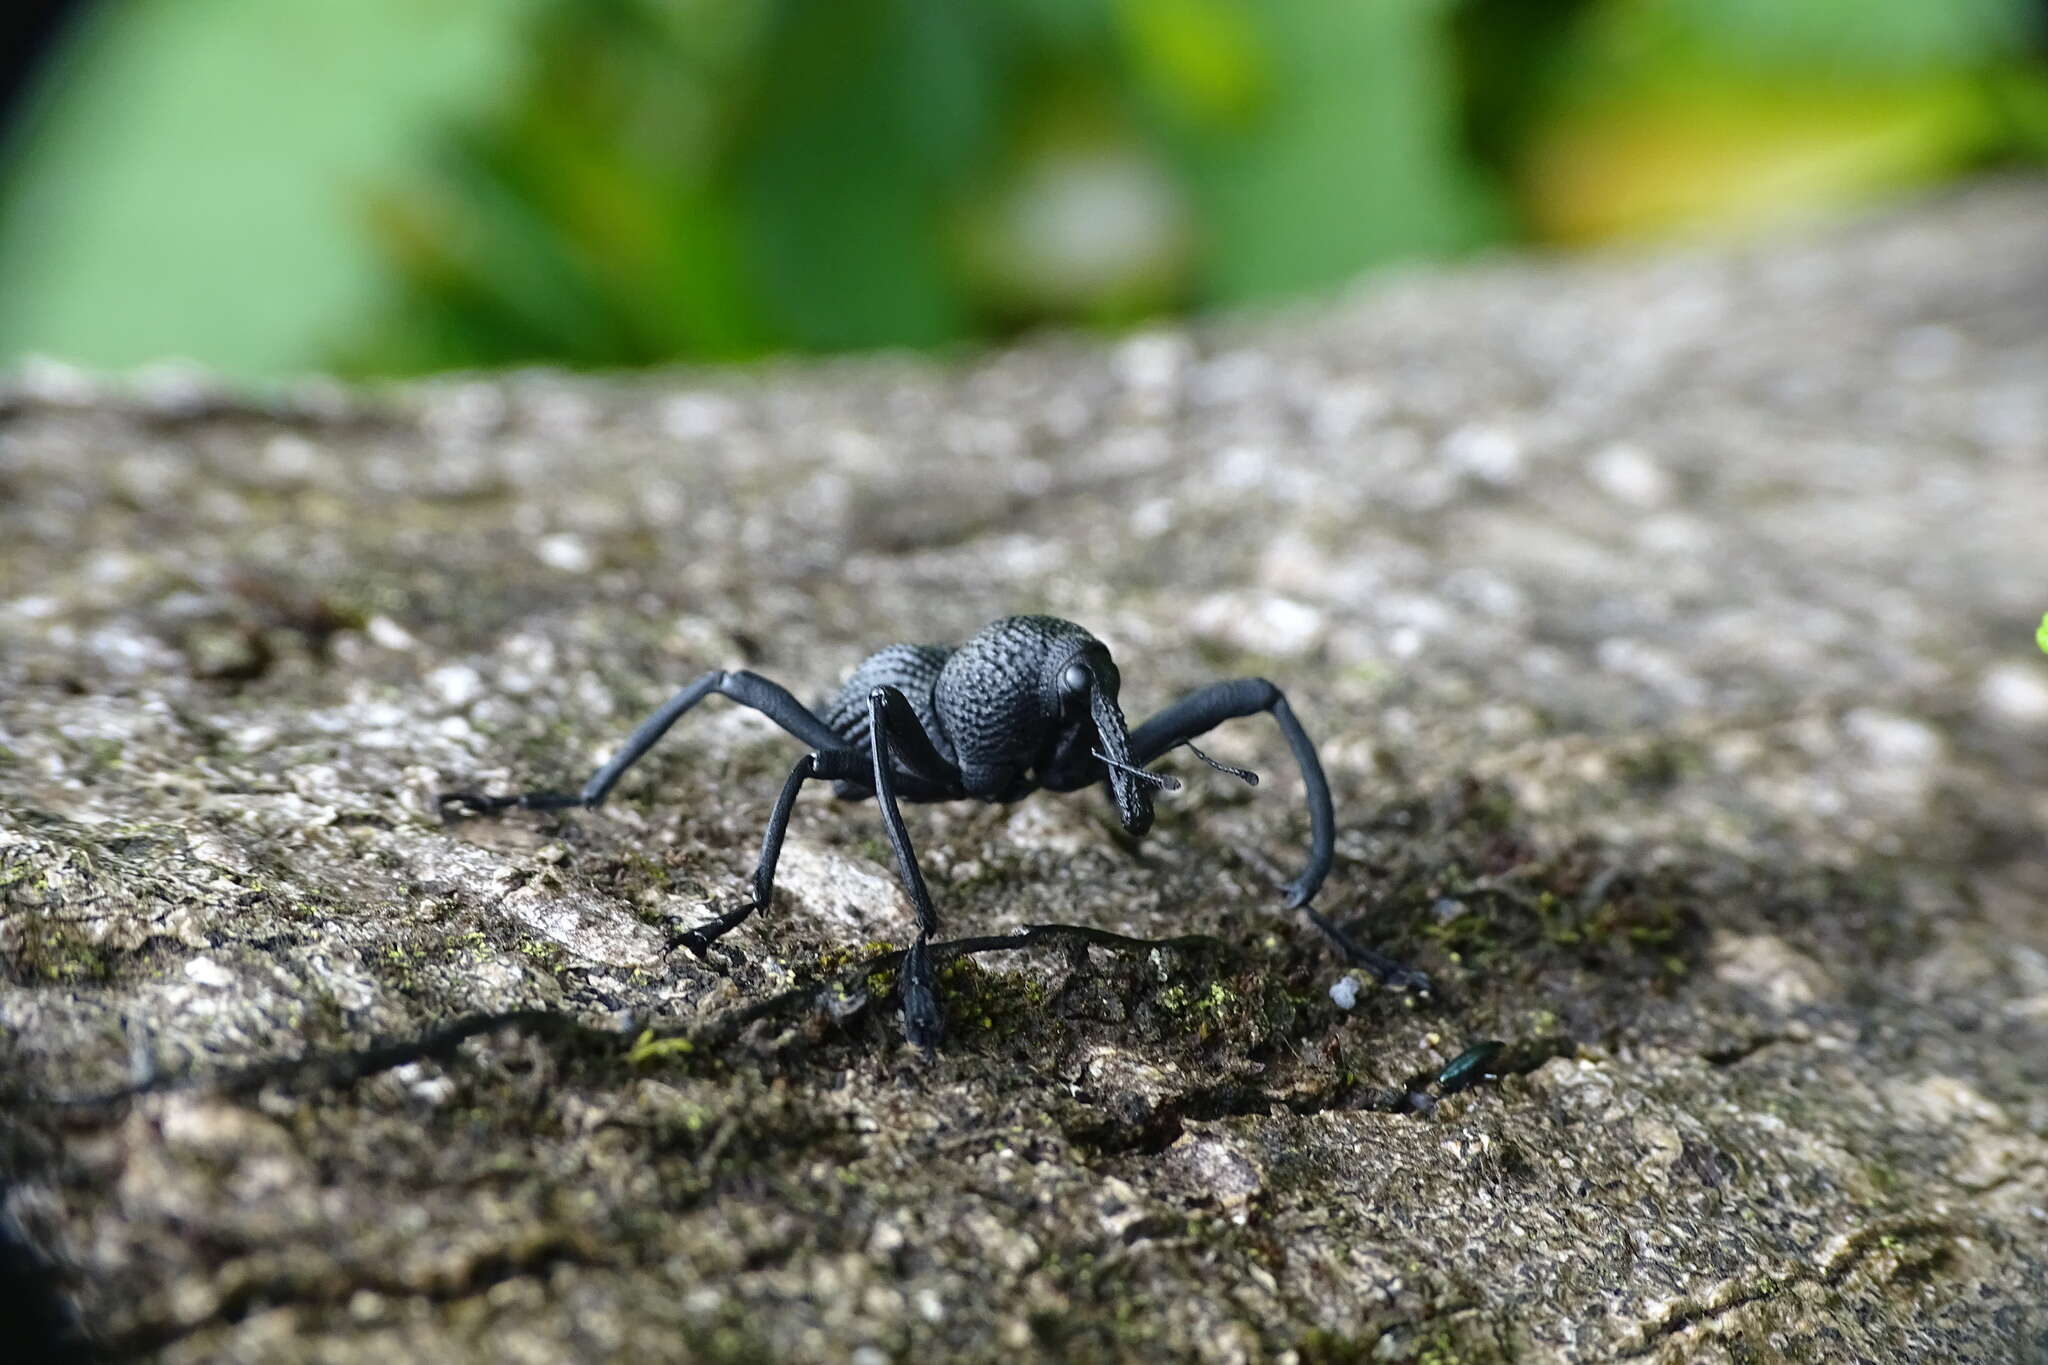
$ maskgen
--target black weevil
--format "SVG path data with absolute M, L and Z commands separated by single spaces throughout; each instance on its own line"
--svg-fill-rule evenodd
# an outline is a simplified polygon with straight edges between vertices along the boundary
M 1146 766 L 1182 744 L 1212 766 L 1255 785 L 1256 775 L 1209 758 L 1191 740 L 1230 719 L 1268 712 L 1280 726 L 1304 779 L 1311 822 L 1309 865 L 1285 887 L 1286 905 L 1303 911 L 1346 957 L 1389 985 L 1424 993 L 1428 977 L 1352 940 L 1310 905 L 1334 863 L 1334 821 L 1330 792 L 1314 747 L 1279 688 L 1263 678 L 1242 678 L 1203 686 L 1131 731 L 1119 706 L 1121 676 L 1106 647 L 1079 625 L 1045 615 L 1018 615 L 997 620 L 958 646 L 889 645 L 864 660 L 832 700 L 814 712 L 780 685 L 749 671 L 713 671 L 698 678 L 647 719 L 577 793 L 535 792 L 499 798 L 461 791 L 439 798 L 449 813 L 600 806 L 619 779 L 682 715 L 714 692 L 759 711 L 812 748 L 792 769 L 772 810 L 748 902 L 686 932 L 679 940 L 699 952 L 770 901 L 776 864 L 796 798 L 807 781 L 828 779 L 841 799 L 877 798 L 901 881 L 915 911 L 918 931 L 903 964 L 904 1036 L 929 1051 L 943 1029 L 928 947 L 937 919 L 897 802 L 1016 801 L 1040 789 L 1063 793 L 1106 782 L 1119 820 L 1131 836 L 1143 836 L 1153 824 L 1153 794 L 1180 784 Z

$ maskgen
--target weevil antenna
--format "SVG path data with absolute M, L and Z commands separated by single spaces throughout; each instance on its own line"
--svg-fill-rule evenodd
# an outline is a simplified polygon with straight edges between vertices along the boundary
M 1163 791 L 1178 791 L 1182 785 L 1178 779 L 1168 775 L 1156 773 L 1121 762 L 1098 750 L 1091 750 L 1094 756 L 1109 766 L 1122 771 Z
M 1191 751 L 1202 761 L 1216 770 L 1238 778 L 1250 786 L 1255 787 L 1259 785 L 1260 778 L 1255 772 L 1219 761 L 1197 747 L 1191 740 L 1184 739 L 1180 743 Z

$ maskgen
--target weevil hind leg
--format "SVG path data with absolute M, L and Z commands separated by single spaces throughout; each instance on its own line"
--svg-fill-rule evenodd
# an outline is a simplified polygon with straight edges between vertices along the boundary
M 905 1038 L 929 1056 L 943 1036 L 943 1022 L 929 950 L 929 939 L 938 928 L 935 910 L 898 807 L 896 762 L 900 759 L 918 784 L 956 789 L 960 772 L 940 755 L 907 699 L 897 689 L 885 685 L 874 689 L 869 696 L 870 741 L 872 753 L 872 783 L 901 881 L 916 914 L 917 935 L 904 961 L 900 982 Z
M 641 723 L 612 757 L 575 794 L 541 791 L 506 797 L 488 797 L 468 792 L 446 793 L 437 799 L 444 816 L 495 814 L 510 809 L 548 810 L 600 806 L 625 773 L 652 749 L 683 715 L 714 692 L 762 714 L 791 734 L 819 750 L 844 749 L 846 741 L 786 689 L 771 680 L 747 671 L 713 671 L 697 678 Z
M 1366 970 L 1381 984 L 1425 998 L 1436 998 L 1437 989 L 1428 975 L 1358 942 L 1347 934 L 1333 921 L 1308 905 L 1298 907 L 1345 961 Z

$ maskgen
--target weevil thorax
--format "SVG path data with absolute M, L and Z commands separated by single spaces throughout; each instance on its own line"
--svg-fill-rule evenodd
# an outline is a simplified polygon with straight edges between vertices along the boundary
M 946 661 L 935 690 L 936 707 L 970 795 L 1000 798 L 1024 777 L 1097 749 L 1119 762 L 1129 762 L 1127 725 L 1118 704 L 1120 677 L 1106 647 L 1081 626 L 1058 618 L 1025 614 L 996 620 L 955 650 Z M 1148 830 L 1152 819 L 1151 788 L 1112 768 L 1108 772 L 1121 823 L 1134 834 Z

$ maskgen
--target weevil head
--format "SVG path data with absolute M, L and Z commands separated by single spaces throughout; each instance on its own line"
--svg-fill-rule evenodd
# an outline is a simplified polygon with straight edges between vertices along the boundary
M 1053 790 L 1072 790 L 1108 778 L 1120 822 L 1132 834 L 1142 834 L 1152 826 L 1152 783 L 1114 765 L 1130 763 L 1128 727 L 1118 703 L 1121 678 L 1107 648 L 1080 625 L 1047 616 L 1012 616 L 992 623 L 949 655 L 936 688 L 937 708 L 969 794 L 1002 800 L 1027 771 L 1035 784 Z
M 970 796 L 1004 800 L 1033 770 L 1043 770 L 1068 737 L 1073 724 L 1072 708 L 1059 683 L 1067 666 L 1101 644 L 1075 624 L 1047 616 L 1011 616 L 992 622 L 948 655 L 934 690 L 935 709 Z
M 1107 779 L 1120 824 L 1133 837 L 1146 834 L 1154 820 L 1153 797 L 1156 784 L 1139 775 L 1131 755 L 1127 722 L 1119 704 L 1120 676 L 1106 649 L 1096 642 L 1091 649 L 1076 655 L 1060 672 L 1059 684 L 1065 705 L 1071 710 L 1076 746 L 1089 745 L 1087 731 L 1093 731 L 1091 748 Z

